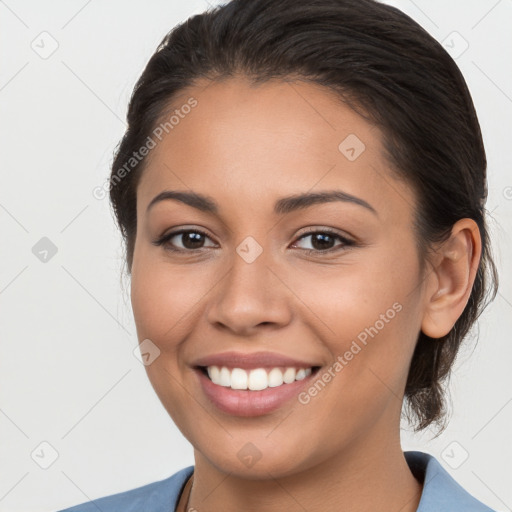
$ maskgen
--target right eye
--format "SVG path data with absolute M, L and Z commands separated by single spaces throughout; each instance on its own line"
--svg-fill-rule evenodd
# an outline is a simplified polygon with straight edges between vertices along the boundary
M 181 229 L 170 232 L 164 235 L 151 243 L 157 246 L 162 246 L 167 250 L 179 252 L 190 252 L 199 251 L 204 248 L 201 246 L 204 242 L 204 238 L 212 239 L 203 231 L 196 229 Z M 171 241 L 175 238 L 181 241 L 182 247 L 176 247 L 176 244 Z

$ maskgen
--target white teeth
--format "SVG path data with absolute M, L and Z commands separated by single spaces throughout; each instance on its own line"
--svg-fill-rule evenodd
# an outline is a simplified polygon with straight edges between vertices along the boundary
M 265 369 L 259 368 L 261 369 L 254 369 L 250 371 L 249 376 L 248 388 L 253 391 L 266 389 L 268 386 L 268 378 L 267 373 Z M 238 369 L 245 373 L 247 371 Z
M 247 389 L 248 385 L 248 377 L 247 372 L 238 368 L 234 368 L 231 373 L 231 385 L 232 389 L 239 389 L 243 390 Z
M 283 381 L 288 384 L 289 383 L 293 382 L 295 380 L 296 372 L 295 368 L 287 368 L 284 373 L 283 377 Z
M 284 381 L 283 380 L 283 374 L 279 368 L 274 368 L 269 372 L 268 377 L 268 383 L 269 387 L 276 387 L 282 385 Z
M 219 380 L 218 384 L 222 386 L 229 387 L 230 387 L 231 383 L 231 379 L 229 370 L 225 367 L 223 367 L 220 371 Z
M 312 373 L 312 368 L 301 368 L 297 370 L 293 367 L 287 367 L 284 372 L 279 368 L 274 368 L 267 373 L 267 369 L 261 368 L 253 369 L 248 371 L 238 368 L 230 370 L 226 367 L 208 366 L 207 371 L 208 375 L 213 383 L 226 387 L 230 387 L 237 390 L 263 390 L 269 387 L 276 387 L 294 382 L 296 380 L 302 380 Z
M 207 373 L 211 380 L 217 383 L 220 382 L 220 371 L 218 367 L 216 366 L 209 366 L 211 367 L 207 367 Z
M 306 377 L 306 373 L 305 369 L 299 369 L 296 374 L 296 380 L 302 380 Z

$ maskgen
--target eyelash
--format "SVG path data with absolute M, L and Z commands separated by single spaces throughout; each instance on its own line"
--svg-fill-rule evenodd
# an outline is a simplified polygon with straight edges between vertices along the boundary
M 356 242 L 342 236 L 335 231 L 327 228 L 320 230 L 314 230 L 301 234 L 296 240 L 301 240 L 315 234 L 328 234 L 342 242 L 342 244 L 326 250 L 308 249 L 300 249 L 310 255 L 314 254 L 317 255 L 329 254 L 344 248 L 356 246 Z M 169 244 L 167 244 L 171 239 L 178 235 L 188 233 L 195 233 L 200 234 L 208 238 L 210 238 L 208 234 L 199 229 L 181 229 L 166 234 L 152 242 L 155 246 L 165 246 L 165 249 L 177 253 L 193 253 L 208 248 L 190 249 L 184 249 L 173 247 Z

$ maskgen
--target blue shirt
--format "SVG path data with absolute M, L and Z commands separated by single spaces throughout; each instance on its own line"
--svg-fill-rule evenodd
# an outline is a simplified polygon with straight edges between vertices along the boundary
M 434 456 L 420 451 L 405 451 L 404 455 L 409 466 L 414 474 L 423 484 L 423 489 L 417 512 L 495 512 L 463 489 L 441 465 Z M 115 512 L 175 512 L 178 501 L 186 482 L 193 472 L 195 466 L 187 466 L 166 479 L 148 484 L 134 489 L 101 498 L 68 508 L 59 512 Z

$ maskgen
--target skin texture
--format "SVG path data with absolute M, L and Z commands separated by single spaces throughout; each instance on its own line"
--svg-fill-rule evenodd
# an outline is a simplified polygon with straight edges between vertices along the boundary
M 434 338 L 448 333 L 468 301 L 481 251 L 478 229 L 471 219 L 463 219 L 454 226 L 451 240 L 435 248 L 425 272 L 421 274 L 413 226 L 415 195 L 408 185 L 394 178 L 383 156 L 380 132 L 322 87 L 304 82 L 285 83 L 275 80 L 253 88 L 242 76 L 222 82 L 200 83 L 182 92 L 172 105 L 176 109 L 192 95 L 199 103 L 152 151 L 137 190 L 137 232 L 132 270 L 131 298 L 139 340 L 149 339 L 160 349 L 160 355 L 146 368 L 150 381 L 165 408 L 194 449 L 195 471 L 189 506 L 200 511 L 327 511 L 416 511 L 422 487 L 409 470 L 400 445 L 400 412 L 409 365 L 420 328 Z M 229 350 L 245 352 L 270 351 L 321 364 L 320 375 L 350 348 L 352 341 L 397 303 L 402 307 L 310 402 L 304 405 L 293 399 L 274 413 L 246 419 L 221 412 L 206 398 L 190 365 L 197 358 Z M 283 196 L 336 189 L 367 201 L 377 213 L 354 203 L 333 201 L 279 216 L 273 212 L 274 202 Z M 163 190 L 194 191 L 208 196 L 219 205 L 219 215 L 202 212 L 176 200 L 159 201 L 147 212 L 149 202 Z M 172 239 L 174 246 L 190 252 L 177 253 L 151 243 L 161 235 L 183 227 L 207 232 L 198 250 L 179 234 Z M 335 237 L 327 255 L 311 236 L 301 237 L 305 231 L 321 232 L 326 227 L 356 243 L 346 247 Z M 337 147 L 351 133 L 365 143 L 365 150 L 352 162 Z M 250 235 L 264 250 L 251 264 L 240 257 L 235 248 Z M 250 441 L 262 456 L 252 467 L 247 467 L 236 454 Z

